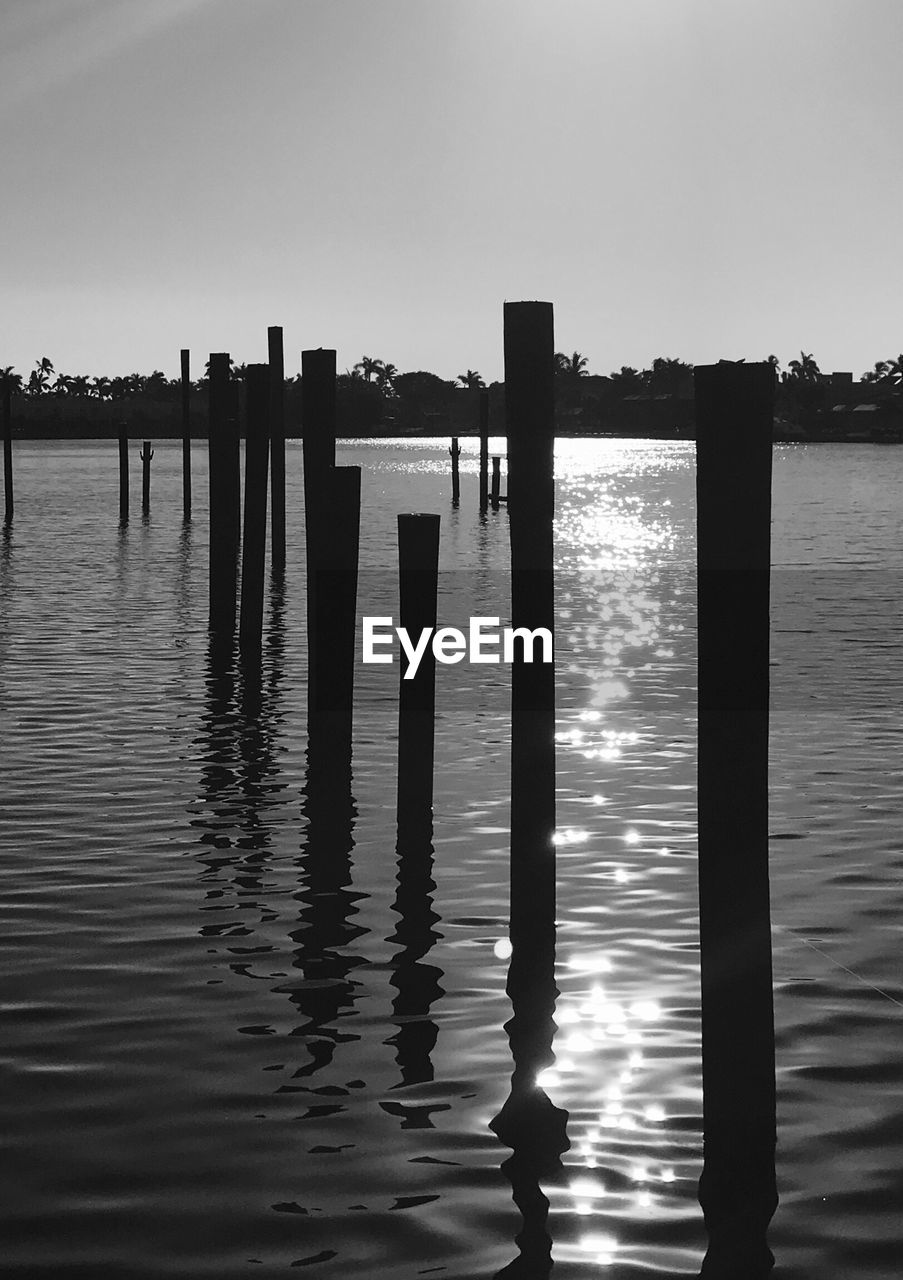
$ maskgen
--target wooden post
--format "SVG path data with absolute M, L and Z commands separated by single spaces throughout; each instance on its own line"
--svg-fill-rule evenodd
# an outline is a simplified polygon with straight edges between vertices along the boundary
M 504 312 L 505 407 L 508 442 L 508 503 L 510 519 L 512 595 L 511 615 L 513 628 L 545 628 L 554 637 L 553 515 L 554 511 L 554 348 L 552 304 L 542 302 L 505 303 Z M 526 660 L 522 645 L 516 645 L 512 669 L 511 824 L 511 914 L 512 970 L 541 971 L 555 942 L 555 664 Z
M 231 462 L 232 449 L 229 418 L 230 410 L 230 362 L 228 353 L 212 353 L 209 360 L 209 501 L 210 523 L 209 584 L 209 626 L 212 631 L 226 634 L 234 631 L 236 583 L 236 549 L 231 508 L 232 503 Z
M 239 643 L 243 660 L 259 663 L 261 658 L 263 618 L 268 466 L 268 421 L 270 405 L 270 371 L 267 365 L 257 364 L 246 367 L 245 481 Z
M 121 524 L 127 523 L 129 518 L 129 488 L 128 465 L 128 436 L 126 424 L 120 424 L 118 440 L 119 460 L 119 515 Z
M 492 463 L 491 503 L 493 510 L 498 510 L 500 502 L 500 456 L 492 456 Z
M 191 472 L 191 442 L 190 397 L 191 386 L 190 377 L 190 353 L 188 349 L 181 349 L 180 355 L 181 363 L 181 397 L 182 443 L 183 501 L 183 520 L 187 521 L 191 519 L 192 501 Z
M 150 463 L 154 453 L 150 441 L 144 440 L 140 456 L 142 463 L 142 515 L 146 517 L 150 512 Z
M 479 508 L 481 513 L 485 513 L 488 509 L 489 502 L 488 489 L 488 445 L 489 421 L 489 390 L 484 388 L 479 391 Z
M 240 381 L 232 372 L 230 367 L 227 388 L 227 427 L 226 432 L 227 446 L 226 461 L 228 480 L 227 492 L 228 496 L 228 535 L 232 543 L 234 558 L 238 557 L 241 538 L 241 442 L 240 419 Z
M 268 331 L 268 350 L 270 385 L 269 404 L 269 421 L 271 472 L 271 563 L 273 571 L 278 573 L 284 570 L 286 558 L 285 529 L 285 430 L 283 329 L 277 326 L 269 326 Z
M 5 374 L 3 378 L 2 393 L 2 419 L 4 467 L 5 516 L 4 522 L 7 527 L 12 524 L 14 512 L 13 474 L 12 457 L 11 384 L 9 375 Z
M 323 510 L 329 514 L 326 499 L 326 483 L 335 462 L 336 418 L 336 354 L 334 350 L 321 349 L 302 351 L 302 433 L 307 575 L 308 679 L 308 700 L 311 711 L 319 703 L 315 686 L 318 671 L 317 646 L 320 629 L 317 622 L 317 599 L 318 569 L 321 551 L 320 532 L 324 525 Z M 333 530 L 340 517 L 334 511 L 329 518 Z
M 453 436 L 449 452 L 451 457 L 452 475 L 452 503 L 456 508 L 459 504 L 460 496 L 459 463 L 460 451 L 459 438 Z
M 405 678 L 406 661 L 403 656 L 400 664 L 397 815 L 399 833 L 421 830 L 432 820 L 435 696 L 435 659 L 432 648 L 428 646 L 412 679 Z M 400 624 L 416 642 L 425 628 L 435 628 L 437 619 L 438 564 L 440 517 L 436 514 L 398 514 Z
M 776 1139 L 775 1064 L 768 859 L 768 756 L 770 523 L 774 372 L 768 363 L 724 363 L 695 369 L 697 441 L 698 733 L 698 814 L 704 1142 L 704 1167 L 698 1190 L 710 1241 L 702 1274 L 714 1277 L 760 1277 L 768 1274 L 774 1262 L 765 1235 L 778 1201 L 774 1166 Z
M 315 541 L 315 554 L 313 567 L 314 587 L 313 635 L 309 643 L 309 709 L 318 735 L 332 744 L 330 748 L 340 758 L 351 751 L 360 516 L 360 467 L 333 467 L 321 477 L 321 503 L 316 514 L 320 522 Z

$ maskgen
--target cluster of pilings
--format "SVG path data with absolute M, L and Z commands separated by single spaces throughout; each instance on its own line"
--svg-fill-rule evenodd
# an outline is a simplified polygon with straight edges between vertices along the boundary
M 739 1280 L 766 1275 L 773 1263 L 765 1235 L 777 1203 L 775 1175 L 776 1113 L 768 861 L 768 746 L 770 513 L 774 372 L 769 364 L 722 363 L 695 369 L 697 484 L 698 683 L 698 811 L 704 1146 L 700 1199 L 710 1240 L 702 1275 Z M 511 736 L 510 963 L 508 987 L 516 1013 L 510 1029 L 515 1066 L 510 1098 L 492 1127 L 514 1148 L 519 1176 L 537 1168 L 537 1153 L 566 1149 L 562 1115 L 535 1086 L 536 1074 L 551 1050 L 555 943 L 555 664 L 532 663 L 516 648 L 512 668 Z M 271 562 L 279 574 L 285 567 L 285 439 L 282 329 L 268 330 L 269 362 L 246 368 L 244 514 L 241 505 L 238 399 L 227 353 L 213 353 L 209 363 L 209 625 L 212 639 L 231 648 L 238 613 L 240 656 L 253 665 L 261 653 L 268 486 L 272 492 Z M 336 352 L 321 349 L 302 352 L 302 423 L 306 533 L 310 751 L 315 741 L 329 747 L 321 759 L 351 760 L 361 469 L 336 466 Z M 504 305 L 505 401 L 513 627 L 554 632 L 554 342 L 551 304 L 526 301 Z M 418 833 L 431 833 L 435 704 L 435 660 L 428 649 L 413 679 L 400 681 L 397 808 L 399 828 L 416 844 Z M 414 513 L 398 515 L 400 623 L 413 636 L 436 624 L 440 517 Z M 500 463 L 494 457 L 492 488 L 488 480 L 488 392 L 480 393 L 480 512 L 498 506 Z M 183 517 L 191 517 L 189 352 L 182 350 Z M 6 525 L 13 517 L 9 379 L 2 388 Z M 128 442 L 120 435 L 120 518 L 128 520 Z M 151 442 L 143 450 L 143 512 L 149 511 Z M 452 444 L 453 502 L 460 501 L 457 439 Z

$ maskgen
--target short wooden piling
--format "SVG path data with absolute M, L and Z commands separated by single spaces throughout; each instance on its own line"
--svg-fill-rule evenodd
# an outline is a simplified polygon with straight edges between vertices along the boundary
M 308 488 L 312 488 L 315 497 L 318 477 L 335 463 L 336 431 L 336 353 L 333 349 L 319 349 L 302 351 L 302 434 L 305 498 L 307 503 Z
M 128 433 L 125 424 L 121 424 L 118 436 L 119 470 L 119 517 L 121 525 L 127 523 L 129 519 L 129 486 L 128 463 Z
M 284 570 L 286 558 L 285 521 L 285 389 L 283 329 L 278 326 L 269 326 L 268 331 L 268 351 L 270 386 L 269 413 L 271 512 L 271 563 L 273 571 L 278 573 Z
M 768 858 L 769 594 L 771 480 L 774 374 L 770 364 L 723 363 L 695 369 L 697 481 L 698 693 L 698 815 L 702 1022 L 704 1165 L 699 1194 L 710 1241 L 702 1274 L 713 1277 L 752 1278 L 769 1274 L 773 1261 L 765 1235 L 777 1204 L 775 1066 Z
M 542 302 L 505 303 L 504 314 L 505 408 L 508 443 L 508 505 L 510 514 L 512 627 L 546 630 L 554 637 L 553 517 L 554 513 L 554 348 L 552 304 Z M 546 964 L 555 942 L 555 663 L 526 662 L 522 645 L 517 645 L 512 666 L 511 827 L 511 912 L 512 972 Z
M 265 552 L 266 541 L 270 392 L 270 371 L 268 365 L 256 364 L 246 368 L 245 471 L 239 646 L 244 662 L 260 662 L 262 649 Z
M 150 463 L 154 453 L 149 440 L 143 441 L 140 457 L 142 464 L 142 515 L 146 517 L 150 514 Z
M 208 407 L 209 433 L 209 507 L 210 517 L 209 586 L 209 624 L 211 631 L 226 634 L 234 632 L 236 585 L 236 546 L 232 509 L 232 487 L 231 472 L 232 452 L 230 414 L 231 410 L 230 361 L 228 353 L 212 353 L 209 360 Z
M 180 355 L 181 367 L 181 411 L 182 445 L 183 509 L 183 520 L 187 521 L 191 519 L 192 501 L 190 396 L 191 389 L 190 374 L 190 353 L 188 349 L 181 349 Z
M 498 510 L 500 503 L 500 468 L 501 460 L 499 456 L 492 456 L 492 466 L 491 497 L 491 503 L 493 510 Z
M 4 523 L 7 527 L 12 524 L 14 512 L 14 502 L 12 448 L 11 387 L 11 381 L 8 374 L 4 374 L 2 381 L 2 426 L 3 440 L 5 511 Z
M 452 503 L 456 508 L 459 504 L 460 496 L 459 459 L 461 450 L 458 437 L 453 437 L 451 443 L 451 447 L 449 451 L 451 459 L 452 483 Z
M 481 513 L 485 513 L 488 509 L 489 501 L 488 471 L 489 396 L 489 389 L 481 389 L 479 393 L 479 508 Z
M 359 548 L 361 473 L 359 467 L 332 467 L 321 476 L 321 503 L 316 516 L 320 522 L 315 539 L 313 563 L 308 560 L 308 571 L 314 578 L 312 623 L 314 631 L 309 640 L 309 706 L 311 721 L 316 723 L 318 733 L 340 757 L 351 750 Z
M 413 677 L 406 676 L 407 662 L 403 655 L 400 665 L 397 812 L 399 832 L 424 828 L 432 819 L 435 696 L 435 659 L 432 648 L 428 646 Z M 437 618 L 438 569 L 440 517 L 436 514 L 398 514 L 399 580 L 399 624 L 416 643 L 425 628 L 436 628 Z

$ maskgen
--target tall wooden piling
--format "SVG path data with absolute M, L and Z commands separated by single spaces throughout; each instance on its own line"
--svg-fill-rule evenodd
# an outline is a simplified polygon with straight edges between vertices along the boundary
M 317 624 L 317 598 L 318 570 L 323 537 L 328 537 L 329 517 L 326 489 L 327 480 L 335 462 L 336 422 L 336 354 L 333 349 L 302 350 L 302 434 L 307 576 L 308 678 L 308 698 L 311 711 L 317 704 L 315 685 L 318 671 L 317 650 L 319 628 Z M 338 517 L 334 512 L 331 517 L 333 528 Z
M 491 499 L 491 503 L 493 510 L 498 510 L 500 503 L 500 466 L 501 460 L 499 456 L 493 456 L 491 460 L 492 464 Z
M 226 430 L 227 450 L 226 454 L 228 482 L 227 490 L 228 500 L 228 534 L 232 544 L 235 557 L 239 554 L 241 535 L 241 440 L 240 419 L 241 393 L 240 380 L 230 369 L 227 387 L 227 426 Z
M 126 425 L 121 423 L 118 436 L 119 474 L 119 516 L 121 525 L 127 523 L 129 518 L 129 487 L 128 464 L 128 434 Z
M 231 406 L 230 375 L 230 361 L 228 353 L 212 353 L 209 360 L 208 407 L 209 433 L 209 491 L 210 535 L 209 570 L 209 624 L 211 631 L 225 634 L 234 631 L 236 584 L 236 546 L 232 507 L 232 488 L 231 471 L 232 453 L 230 416 Z
M 269 401 L 269 415 L 271 510 L 271 563 L 273 571 L 278 573 L 284 570 L 286 558 L 285 523 L 285 391 L 283 329 L 278 326 L 269 326 L 268 331 L 268 351 L 270 386 Z
M 140 457 L 142 464 L 142 515 L 146 517 L 150 514 L 150 463 L 154 453 L 149 440 L 143 441 Z
M 352 719 L 355 628 L 360 526 L 360 468 L 335 466 L 336 428 L 336 351 L 322 348 L 302 352 L 302 432 L 307 552 L 308 658 L 308 701 L 311 723 L 316 722 L 316 732 L 332 740 L 337 757 L 349 749 Z
M 456 508 L 459 504 L 460 496 L 459 460 L 461 451 L 458 437 L 452 437 L 451 446 L 449 451 L 451 459 L 452 485 L 452 503 Z
M 190 378 L 190 353 L 188 349 L 181 349 L 180 355 L 181 369 L 181 412 L 182 446 L 183 508 L 183 520 L 187 521 L 191 519 L 192 501 L 191 462 Z
M 14 511 L 12 448 L 11 384 L 9 374 L 3 374 L 1 394 L 2 398 L 2 428 L 3 438 L 4 472 L 5 512 L 4 523 L 7 527 L 12 524 Z
M 241 600 L 239 635 L 240 652 L 244 661 L 259 662 L 261 657 L 264 595 L 265 548 L 266 542 L 270 392 L 270 371 L 268 365 L 256 364 L 246 368 L 246 409 L 244 513 L 242 544 Z
M 405 657 L 400 662 L 397 815 L 399 832 L 424 829 L 432 818 L 435 699 L 435 659 L 431 645 L 426 649 L 412 678 L 407 678 Z M 438 514 L 399 514 L 397 518 L 399 559 L 399 624 L 416 643 L 425 628 L 435 629 L 437 620 L 438 566 L 440 518 Z
M 508 505 L 510 518 L 512 627 L 546 630 L 554 637 L 553 517 L 554 513 L 554 345 L 552 304 L 543 302 L 523 302 L 504 305 L 505 412 L 508 441 Z M 546 965 L 555 940 L 555 663 L 527 662 L 522 645 L 516 645 L 512 669 L 511 824 L 511 911 L 512 973 Z
M 486 513 L 489 504 L 488 473 L 489 395 L 489 390 L 484 388 L 479 391 L 479 508 L 481 513 Z
M 704 1166 L 699 1192 L 710 1242 L 702 1274 L 713 1277 L 758 1277 L 768 1274 L 773 1263 L 765 1235 L 777 1203 L 774 1160 L 776 1140 L 775 1069 L 768 856 L 769 591 L 771 480 L 774 374 L 770 364 L 724 363 L 695 369 L 697 442 L 698 726 L 698 816 L 703 1070 Z

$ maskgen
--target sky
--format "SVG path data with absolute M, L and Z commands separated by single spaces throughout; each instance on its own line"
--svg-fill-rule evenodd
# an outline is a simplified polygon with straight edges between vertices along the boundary
M 265 361 L 267 325 L 284 326 L 287 373 L 297 372 L 302 348 L 335 347 L 341 371 L 366 355 L 450 378 L 474 368 L 488 381 L 502 377 L 502 302 L 540 298 L 554 303 L 556 348 L 585 354 L 590 373 L 649 364 L 657 354 L 701 363 L 813 353 L 822 369 L 862 371 L 903 351 L 903 258 L 899 251 L 903 182 L 903 78 L 899 73 L 903 12 L 898 0 L 229 0 L 0 0 L 0 363 L 27 372 L 42 355 L 66 373 L 178 372 L 179 348 L 189 347 L 197 374 L 210 351 L 228 350 L 238 362 Z

